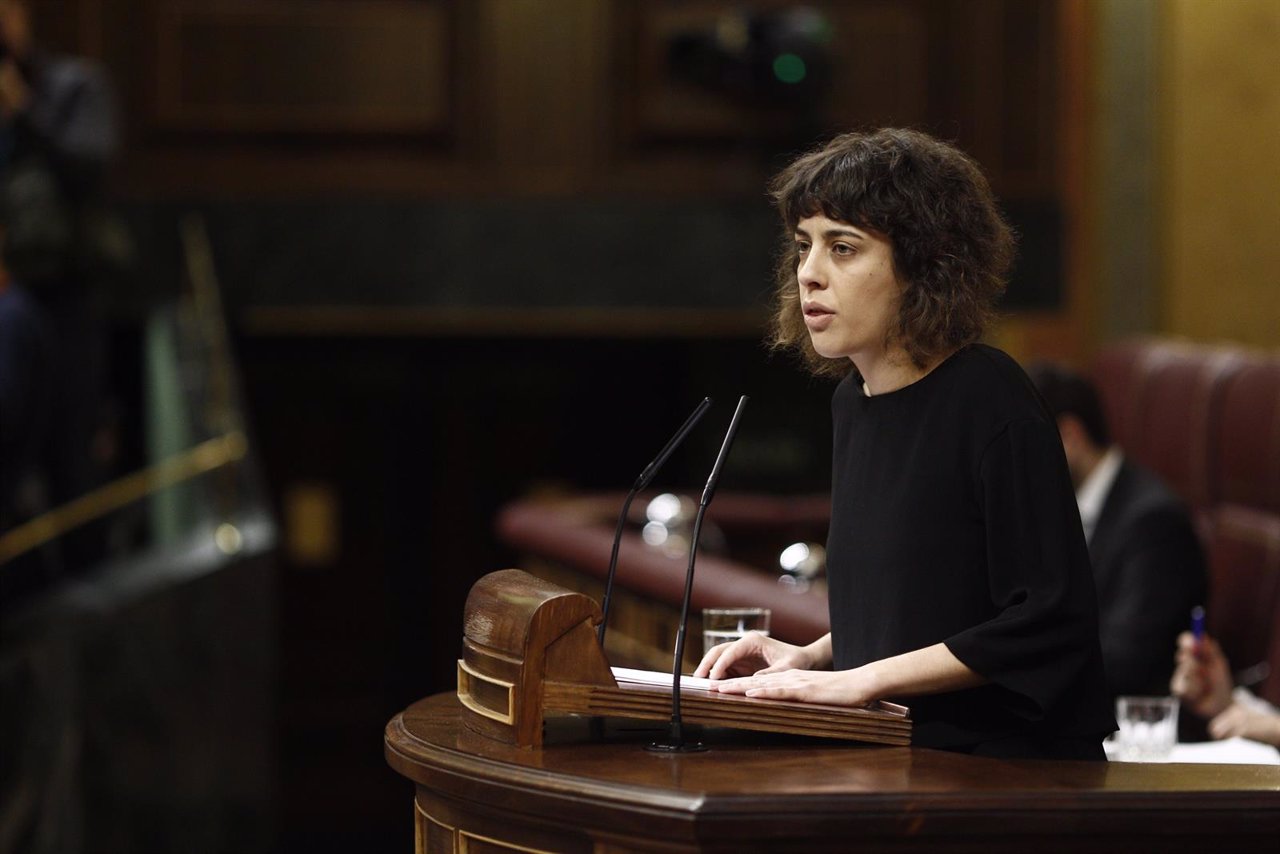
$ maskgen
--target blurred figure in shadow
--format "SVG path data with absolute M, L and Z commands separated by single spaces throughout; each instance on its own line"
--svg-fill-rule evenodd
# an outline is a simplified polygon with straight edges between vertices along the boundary
M 118 144 L 114 112 L 106 77 L 93 63 L 54 55 L 36 49 L 27 0 L 0 0 L 0 258 L 0 423 L 0 532 L 82 495 L 100 483 L 107 356 L 106 281 L 113 264 L 123 259 L 124 243 L 105 206 L 105 173 Z M 73 852 L 83 848 L 80 764 L 84 728 L 79 716 L 79 659 L 72 628 L 54 621 L 14 623 L 14 604 L 103 558 L 101 526 L 92 526 L 0 565 L 0 605 L 6 620 L 0 660 L 0 852 Z
M 1208 722 L 1208 732 L 1213 739 L 1241 737 L 1280 747 L 1280 710 L 1250 692 L 1246 687 L 1235 687 L 1227 659 L 1216 641 L 1207 635 L 1198 641 L 1190 632 L 1183 632 L 1178 638 L 1175 671 L 1169 686 L 1170 692 L 1182 700 L 1185 707 Z
M 0 643 L 0 853 L 79 851 L 81 815 L 77 773 L 80 756 L 81 730 L 77 717 L 78 664 L 70 631 L 53 624 L 29 638 L 7 628 Z M 44 311 L 20 283 L 14 281 L 0 259 L 0 533 L 27 516 L 40 497 L 28 494 L 38 483 L 29 477 L 49 430 L 53 358 L 56 344 Z M 46 550 L 25 553 L 0 564 L 0 618 L 10 619 L 12 606 L 51 582 L 52 563 Z M 4 223 L 0 220 L 0 241 L 4 236 Z
M 1108 684 L 1113 695 L 1159 695 L 1165 693 L 1173 668 L 1168 652 L 1188 620 L 1191 610 L 1204 601 L 1208 584 L 1204 556 L 1185 506 L 1155 475 L 1126 458 L 1111 441 L 1097 391 L 1087 379 L 1060 366 L 1040 361 L 1029 366 L 1027 371 L 1057 420 L 1076 494 L 1093 567 L 1099 602 L 1099 629 Z
M 29 475 L 41 454 L 42 440 L 48 430 L 52 381 L 51 376 L 54 342 L 51 328 L 44 311 L 21 284 L 13 280 L 0 255 L 0 533 L 31 516 L 41 503 L 39 497 L 28 494 L 34 485 Z M 31 560 L 21 560 L 5 565 L 0 581 L 0 600 L 7 601 L 21 588 L 35 584 L 38 579 L 24 577 Z M 0 246 L 5 234 L 4 222 L 0 218 Z
M 35 48 L 27 0 L 0 0 L 0 220 L 3 224 L 3 256 L 11 290 L 6 348 L 30 346 L 41 338 L 48 364 L 37 380 L 26 367 L 10 365 L 0 369 L 24 372 L 23 382 L 37 382 L 41 388 L 23 390 L 21 399 L 5 400 L 6 432 L 26 435 L 19 469 L 6 467 L 0 527 L 7 527 L 78 497 L 101 483 L 108 345 L 105 284 L 109 270 L 122 262 L 127 243 L 105 204 L 105 171 L 118 145 L 113 105 L 105 73 L 86 60 L 51 55 Z M 52 575 L 83 568 L 101 558 L 101 538 L 92 531 L 83 531 L 58 544 Z

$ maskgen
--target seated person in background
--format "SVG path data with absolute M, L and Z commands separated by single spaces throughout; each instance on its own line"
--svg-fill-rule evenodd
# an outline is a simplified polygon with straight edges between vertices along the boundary
M 1186 625 L 1192 608 L 1204 601 L 1208 582 L 1203 552 L 1183 503 L 1153 474 L 1127 459 L 1111 441 L 1096 389 L 1082 377 L 1056 365 L 1041 362 L 1029 366 L 1028 373 L 1056 417 L 1076 495 L 1093 568 L 1099 603 L 1099 630 L 1108 684 L 1113 695 L 1163 695 L 1173 669 L 1167 651 Z
M 1181 699 L 1184 705 L 1196 715 L 1209 720 L 1208 732 L 1215 739 L 1242 737 L 1280 747 L 1280 711 L 1242 687 L 1234 687 L 1227 660 L 1216 641 L 1206 635 L 1198 642 L 1190 632 L 1184 632 L 1178 637 L 1175 670 L 1169 686 L 1170 692 Z

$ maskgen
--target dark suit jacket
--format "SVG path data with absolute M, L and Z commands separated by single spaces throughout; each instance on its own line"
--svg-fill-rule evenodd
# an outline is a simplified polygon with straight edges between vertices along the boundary
M 1190 609 L 1205 602 L 1207 578 L 1203 553 L 1185 506 L 1155 475 L 1125 459 L 1106 498 L 1089 545 L 1099 599 L 1100 636 L 1108 683 L 1113 694 L 1166 695 L 1173 670 L 1176 636 L 1189 625 Z

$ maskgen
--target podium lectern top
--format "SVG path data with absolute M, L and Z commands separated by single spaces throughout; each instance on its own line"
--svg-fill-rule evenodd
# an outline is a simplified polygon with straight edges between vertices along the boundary
M 505 743 L 531 748 L 542 744 L 543 721 L 548 714 L 565 713 L 663 720 L 670 715 L 670 687 L 616 680 L 594 631 L 601 618 L 600 608 L 590 598 L 542 580 L 520 570 L 510 569 L 485 575 L 472 587 L 464 611 L 463 655 L 458 664 L 458 698 L 463 707 L 462 721 L 469 729 Z M 682 689 L 682 720 L 692 723 L 899 745 L 910 744 L 911 721 L 907 709 L 890 704 L 851 708 L 748 698 L 702 689 Z

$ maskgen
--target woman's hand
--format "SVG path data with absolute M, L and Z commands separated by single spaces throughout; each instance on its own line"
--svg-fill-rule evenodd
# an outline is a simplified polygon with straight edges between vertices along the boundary
M 987 680 L 962 662 L 942 643 L 841 671 L 815 670 L 830 663 L 830 634 L 807 647 L 799 648 L 759 635 L 750 635 L 736 642 L 712 648 L 695 673 L 715 679 L 730 677 L 714 685 L 715 690 L 754 697 L 862 707 L 875 700 L 892 697 L 905 697 L 959 690 L 984 684 Z M 768 666 L 753 670 L 761 662 Z
M 1176 657 L 1176 668 L 1170 683 L 1170 692 L 1181 699 L 1193 713 L 1204 718 L 1214 718 L 1220 714 L 1230 705 L 1233 682 L 1227 661 L 1218 643 L 1207 635 L 1198 641 L 1190 632 L 1184 632 L 1178 637 Z
M 864 706 L 879 698 L 873 686 L 872 672 L 865 667 L 840 671 L 819 671 L 796 669 L 773 672 L 763 671 L 751 676 L 730 679 L 718 683 L 715 689 L 724 693 L 743 694 L 752 698 L 772 699 L 855 707 Z
M 1233 703 L 1211 720 L 1208 727 L 1210 735 L 1215 739 L 1224 739 L 1238 736 L 1280 747 L 1280 714 L 1272 713 L 1263 710 L 1250 708 L 1240 703 Z
M 757 632 L 750 632 L 738 640 L 717 645 L 709 650 L 694 671 L 694 676 L 710 678 L 716 680 L 796 669 L 806 669 L 819 665 L 808 648 L 785 643 Z

